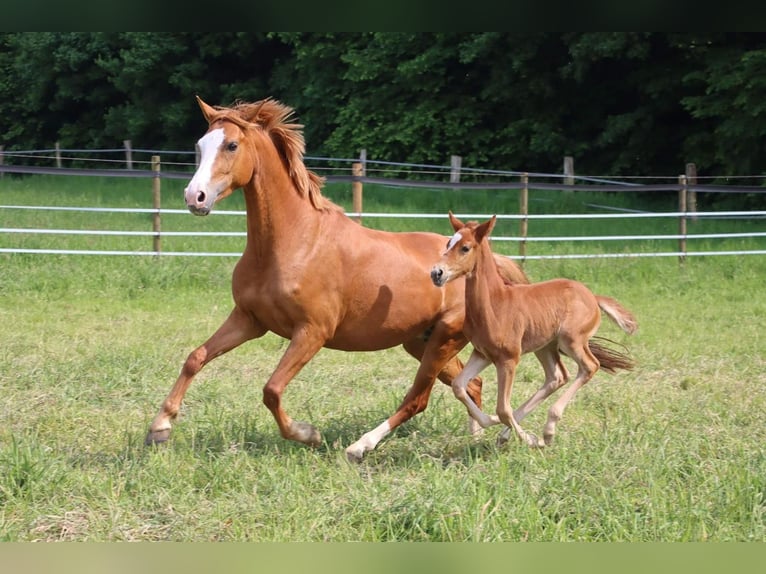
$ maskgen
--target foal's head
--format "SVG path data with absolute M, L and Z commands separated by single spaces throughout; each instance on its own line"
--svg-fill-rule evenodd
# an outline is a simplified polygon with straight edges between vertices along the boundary
M 471 273 L 475 269 L 481 243 L 491 233 L 496 221 L 496 216 L 481 224 L 472 221 L 465 224 L 449 211 L 449 218 L 455 233 L 449 240 L 440 260 L 431 270 L 431 279 L 436 286 L 441 286 L 463 275 Z

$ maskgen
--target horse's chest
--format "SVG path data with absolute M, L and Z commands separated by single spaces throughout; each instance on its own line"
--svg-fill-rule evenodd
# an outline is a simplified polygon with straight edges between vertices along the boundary
M 327 315 L 332 313 L 332 296 L 316 297 L 316 281 L 313 282 L 304 277 L 294 277 L 286 270 L 281 273 L 271 273 L 265 270 L 260 273 L 235 275 L 232 288 L 234 300 L 237 306 L 253 316 L 261 325 L 282 336 L 289 337 L 297 325 L 308 323 L 323 324 L 327 323 Z

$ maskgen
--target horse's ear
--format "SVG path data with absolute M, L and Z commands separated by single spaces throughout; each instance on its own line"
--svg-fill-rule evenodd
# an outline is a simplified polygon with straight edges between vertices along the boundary
M 483 223 L 476 228 L 475 235 L 477 242 L 482 241 L 484 237 L 489 236 L 493 229 L 495 225 L 496 221 L 496 215 L 493 215 L 491 219 Z
M 211 118 L 215 112 L 215 109 L 211 106 L 207 104 L 197 95 L 195 97 L 198 104 L 206 120 L 209 124 Z
M 450 222 L 453 228 L 456 232 L 462 228 L 464 227 L 464 226 L 463 222 L 454 215 L 450 209 L 449 213 L 448 211 L 449 215 Z

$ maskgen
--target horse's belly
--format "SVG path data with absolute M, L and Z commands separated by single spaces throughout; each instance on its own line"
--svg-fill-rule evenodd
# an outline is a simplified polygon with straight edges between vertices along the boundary
M 427 337 L 427 333 L 439 320 L 442 310 L 439 301 L 421 297 L 403 300 L 399 300 L 397 304 L 374 304 L 345 315 L 339 322 L 331 339 L 327 342 L 326 347 L 349 350 L 375 350 L 396 346 L 418 337 Z
M 371 326 L 356 329 L 340 328 L 331 339 L 325 343 L 325 347 L 338 350 L 355 351 L 374 351 L 394 347 L 418 337 L 427 338 L 430 324 L 423 324 L 409 328 L 389 329 Z

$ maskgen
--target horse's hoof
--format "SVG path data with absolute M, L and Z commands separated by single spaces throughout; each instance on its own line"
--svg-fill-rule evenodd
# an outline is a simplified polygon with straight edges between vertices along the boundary
M 545 445 L 544 440 L 540 439 L 535 435 L 531 433 L 527 433 L 527 435 L 525 438 L 527 445 L 531 448 L 543 448 Z
M 509 441 L 510 437 L 510 432 L 507 426 L 496 438 L 496 447 L 501 447 L 505 445 Z
M 292 429 L 293 432 L 292 439 L 312 447 L 319 447 L 322 443 L 321 433 L 311 424 L 299 422 L 294 422 Z
M 170 436 L 171 430 L 170 428 L 157 431 L 149 431 L 145 439 L 145 446 L 159 445 L 167 442 Z
M 471 418 L 468 424 L 468 431 L 469 435 L 479 439 L 484 433 L 484 429 L 475 419 Z
M 345 451 L 348 462 L 354 464 L 358 464 L 362 462 L 363 458 L 363 451 L 358 451 L 349 447 Z

